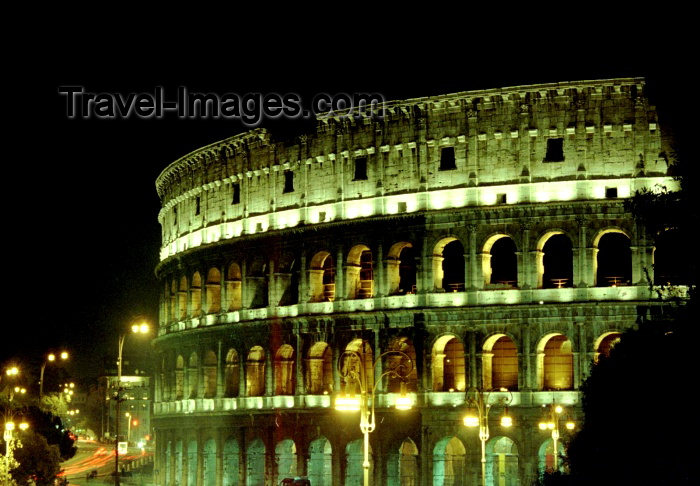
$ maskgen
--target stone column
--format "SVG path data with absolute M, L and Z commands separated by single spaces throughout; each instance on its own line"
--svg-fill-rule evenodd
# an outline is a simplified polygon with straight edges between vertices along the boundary
M 336 273 L 335 278 L 335 301 L 344 300 L 345 298 L 345 275 L 344 268 L 345 264 L 344 259 L 343 250 L 342 246 L 338 246 L 336 251 L 335 268 Z
M 479 263 L 477 258 L 476 245 L 476 233 L 478 228 L 476 224 L 467 224 L 468 236 L 467 247 L 465 257 L 465 290 L 475 290 L 483 287 L 483 282 L 480 282 L 479 267 Z
M 308 273 L 306 255 L 303 251 L 300 258 L 300 273 L 298 295 L 298 303 L 301 304 L 309 301 L 309 292 Z
M 274 390 L 272 362 L 271 354 L 270 350 L 265 350 L 265 367 L 264 372 L 265 384 L 265 388 L 264 395 L 269 396 L 274 395 Z
M 379 270 L 375 275 L 374 278 L 376 282 L 376 289 L 374 293 L 374 297 L 382 297 L 387 295 L 387 291 L 386 284 L 387 280 L 386 275 L 386 265 L 384 260 L 383 249 L 383 245 L 380 243 L 377 244 L 376 261 L 376 265 L 373 267 Z
M 578 246 L 574 250 L 573 284 L 577 287 L 589 287 L 592 283 L 588 278 L 588 274 L 589 276 L 586 248 L 587 234 L 587 220 L 583 217 L 577 217 L 576 219 L 579 226 L 578 237 Z
M 224 373 L 224 369 L 222 365 L 223 361 L 225 360 L 225 356 L 223 356 L 223 344 L 221 340 L 218 340 L 217 345 L 217 370 L 216 375 L 217 379 L 216 388 L 216 397 L 223 397 L 225 385 L 224 380 L 225 378 Z
M 239 370 L 239 390 L 238 397 L 242 397 L 247 396 L 246 391 L 246 371 L 247 357 L 245 354 L 245 350 L 242 351 L 244 352 L 238 355 L 239 363 L 238 372 Z
M 295 395 L 299 396 L 304 394 L 303 363 L 303 344 L 301 336 L 300 326 L 296 322 L 295 327 L 296 348 L 295 353 Z
M 384 383 L 381 382 L 381 375 L 383 372 L 383 364 L 380 358 L 383 351 L 380 344 L 379 333 L 379 329 L 375 328 L 373 331 L 374 337 L 374 360 L 377 360 L 376 366 L 374 368 L 374 383 L 378 385 L 376 389 L 377 393 L 385 393 L 385 388 Z
M 520 354 L 522 361 L 522 369 L 519 374 L 519 390 L 525 391 L 533 389 L 532 364 L 531 335 L 529 322 L 521 323 L 522 333 L 522 349 Z
M 477 354 L 476 337 L 476 333 L 472 331 L 469 331 L 467 337 L 469 353 L 468 357 L 465 357 L 465 363 L 469 362 L 469 386 L 466 388 L 473 387 L 479 387 L 477 376 Z
M 531 221 L 520 221 L 521 233 L 521 251 L 516 253 L 518 261 L 518 286 L 522 289 L 531 289 L 533 285 L 531 256 L 530 251 L 530 235 Z

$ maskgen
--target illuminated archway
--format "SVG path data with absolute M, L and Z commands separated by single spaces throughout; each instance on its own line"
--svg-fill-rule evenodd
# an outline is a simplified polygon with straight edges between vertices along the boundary
M 274 365 L 275 385 L 275 395 L 294 395 L 294 350 L 291 345 L 285 344 L 280 347 L 275 355 Z
M 207 293 L 207 314 L 215 314 L 221 312 L 221 272 L 216 268 L 210 268 L 207 274 L 207 281 L 206 285 Z
M 346 466 L 345 485 L 352 486 L 363 484 L 363 463 L 364 459 L 363 444 L 363 440 L 359 439 L 346 444 Z M 371 479 L 374 475 L 374 462 L 372 449 L 370 444 L 368 452 L 370 465 L 369 470 L 369 476 Z
M 512 339 L 504 334 L 496 334 L 488 338 L 484 344 L 482 356 L 482 378 L 484 390 L 497 390 L 504 388 L 513 391 L 518 390 L 518 355 L 516 346 Z
M 332 469 L 332 450 L 330 442 L 323 436 L 311 442 L 309 447 L 308 472 L 309 479 L 314 486 L 332 486 L 333 482 Z
M 275 484 L 279 484 L 283 478 L 294 478 L 297 474 L 297 460 L 296 447 L 294 441 L 290 439 L 285 439 L 277 444 L 275 448 L 275 457 L 277 468 L 277 479 Z
M 538 388 L 542 390 L 569 390 L 573 388 L 573 362 L 572 343 L 564 334 L 553 333 L 545 336 L 541 339 L 537 349 L 538 363 Z
M 223 485 L 231 485 L 238 484 L 239 478 L 239 449 L 238 442 L 233 438 L 228 438 L 224 444 L 222 457 L 223 467 Z
M 373 352 L 368 342 L 361 339 L 355 339 L 346 346 L 346 351 L 353 351 L 359 356 L 360 362 L 355 355 L 350 355 L 346 354 L 343 358 L 342 367 L 343 371 L 342 375 L 346 375 L 346 369 L 354 369 L 358 374 L 362 372 L 361 368 L 364 368 L 365 384 L 367 390 L 371 390 L 374 385 Z M 357 386 L 357 382 L 346 382 L 346 385 Z M 354 389 L 359 392 L 359 387 Z M 348 375 L 346 380 L 350 379 Z
M 466 450 L 462 442 L 457 438 L 453 436 L 451 437 L 446 437 L 437 442 L 433 451 L 433 486 L 461 486 L 466 484 Z
M 347 299 L 358 299 L 371 298 L 374 294 L 373 262 L 372 257 L 372 253 L 366 245 L 359 244 L 352 247 L 348 254 L 346 267 Z
M 596 249 L 596 255 L 594 263 L 595 286 L 602 287 L 611 286 L 630 285 L 632 278 L 632 264 L 631 255 L 630 238 L 621 230 L 613 228 L 602 232 L 594 239 L 594 246 Z
M 204 397 L 207 398 L 212 398 L 216 396 L 217 392 L 217 367 L 218 361 L 215 353 L 210 350 L 205 353 L 203 361 Z
M 197 397 L 198 393 L 198 382 L 199 362 L 198 357 L 196 352 L 192 352 L 190 356 L 188 361 L 187 376 L 187 391 L 186 396 L 191 399 Z
M 204 443 L 202 462 L 202 472 L 203 486 L 216 486 L 216 455 L 217 457 L 216 442 L 214 439 L 210 439 Z
M 226 307 L 227 311 L 232 311 L 240 309 L 242 306 L 242 294 L 241 271 L 239 265 L 236 263 L 231 263 L 228 268 L 225 282 L 227 303 Z
M 486 485 L 491 486 L 519 486 L 518 451 L 516 444 L 508 437 L 492 437 L 486 445 Z
M 573 286 L 573 247 L 570 239 L 563 231 L 557 230 L 553 230 L 541 237 L 537 246 L 538 251 L 537 256 L 538 288 L 564 288 Z
M 264 443 L 260 438 L 255 438 L 248 446 L 246 452 L 246 466 L 247 470 L 246 481 L 247 486 L 257 486 L 265 484 L 265 457 L 266 449 Z
M 602 335 L 595 341 L 594 346 L 595 353 L 594 360 L 597 362 L 600 356 L 608 357 L 612 349 L 619 341 L 623 333 L 617 332 L 607 332 Z
M 184 360 L 183 356 L 179 355 L 176 359 L 175 368 L 175 399 L 179 400 L 184 398 L 184 376 L 185 372 L 184 367 Z
M 389 295 L 403 295 L 409 293 L 415 293 L 416 289 L 416 275 L 415 254 L 413 246 L 410 242 L 403 241 L 394 244 L 389 250 L 387 257 L 387 269 L 388 291 Z
M 334 261 L 331 255 L 328 251 L 320 251 L 312 257 L 309 273 L 309 301 L 314 302 L 333 301 L 335 298 L 335 272 Z
M 463 291 L 465 287 L 464 258 L 464 249 L 460 241 L 454 237 L 445 237 L 436 244 L 433 250 L 433 280 L 435 288 L 441 290 L 448 292 L 454 292 Z
M 265 352 L 261 346 L 253 346 L 248 354 L 246 362 L 246 396 L 260 396 L 264 395 L 265 389 L 264 371 L 265 369 Z
M 224 379 L 224 395 L 227 397 L 238 397 L 240 380 L 239 357 L 237 351 L 234 349 L 229 349 L 226 356 Z
M 391 340 L 388 347 L 387 351 L 400 351 L 406 354 L 411 360 L 410 364 L 404 363 L 405 359 L 400 355 L 393 354 L 386 355 L 386 360 L 385 371 L 399 365 L 411 367 L 411 371 L 405 379 L 405 387 L 406 391 L 411 392 L 417 391 L 417 365 L 415 349 L 411 340 L 406 337 L 396 337 Z M 387 384 L 387 392 L 392 393 L 399 393 L 401 389 L 402 378 L 389 376 Z
M 449 334 L 439 337 L 433 346 L 432 359 L 432 373 L 433 391 L 464 391 L 466 387 L 465 362 L 464 348 L 462 343 L 455 335 Z
M 516 247 L 512 238 L 505 234 L 497 234 L 489 237 L 483 247 L 482 258 L 482 268 L 485 285 L 507 288 L 516 288 L 518 284 Z
M 318 394 L 331 393 L 333 389 L 332 358 L 332 351 L 328 344 L 324 342 L 316 342 L 309 349 L 307 361 L 305 382 L 306 384 L 306 392 L 309 394 Z
M 201 292 L 202 288 L 202 281 L 201 276 L 199 272 L 195 272 L 192 278 L 192 282 L 190 288 L 191 310 L 191 316 L 196 317 L 200 315 L 202 308 Z

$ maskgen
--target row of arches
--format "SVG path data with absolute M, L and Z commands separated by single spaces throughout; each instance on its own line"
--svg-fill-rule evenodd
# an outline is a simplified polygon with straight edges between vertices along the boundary
M 224 269 L 211 267 L 204 274 L 197 271 L 190 275 L 183 275 L 166 283 L 164 291 L 164 314 L 166 322 L 204 315 L 272 305 L 289 305 L 301 302 L 321 302 L 342 299 L 365 299 L 380 295 L 404 295 L 420 291 L 457 292 L 465 290 L 466 263 L 464 246 L 458 238 L 450 236 L 440 239 L 427 255 L 418 255 L 413 242 L 403 241 L 393 243 L 385 256 L 378 255 L 365 244 L 354 245 L 345 255 L 333 254 L 328 250 L 317 251 L 303 269 L 298 259 L 287 258 L 270 273 L 270 265 L 259 258 L 242 267 L 234 261 Z M 476 257 L 480 262 L 483 289 L 504 289 L 521 288 L 525 283 L 536 288 L 562 288 L 574 286 L 574 250 L 571 237 L 562 230 L 552 230 L 542 236 L 527 258 L 532 258 L 533 277 L 524 274 L 522 268 L 526 256 L 517 247 L 513 236 L 503 233 L 494 234 L 485 241 Z M 618 228 L 608 228 L 596 237 L 589 257 L 593 286 L 602 287 L 632 284 L 632 251 L 629 234 Z M 680 283 L 684 276 L 682 263 L 675 255 L 673 234 L 658 237 L 658 244 L 653 253 L 657 283 Z M 420 271 L 429 272 L 429 277 L 422 277 Z M 377 287 L 381 276 L 381 290 Z
M 217 451 L 217 441 L 208 438 L 199 454 L 197 440 L 185 442 L 181 440 L 167 442 L 163 455 L 166 484 L 197 485 L 197 473 L 201 469 L 201 486 L 216 486 L 217 474 L 222 474 L 223 485 L 256 485 L 266 484 L 266 474 L 274 474 L 273 484 L 279 484 L 283 479 L 303 475 L 307 476 L 313 486 L 330 486 L 334 484 L 333 459 L 334 452 L 330 441 L 323 436 L 310 442 L 302 472 L 295 442 L 290 438 L 283 439 L 275 444 L 273 472 L 266 467 L 267 450 L 261 438 L 252 439 L 242 451 L 236 438 L 229 438 L 224 441 L 222 451 Z M 432 486 L 455 486 L 468 484 L 467 450 L 463 442 L 456 436 L 446 436 L 437 441 L 432 451 Z M 497 436 L 489 439 L 486 445 L 486 481 L 488 486 L 516 486 L 520 484 L 521 472 L 518 447 L 513 440 L 505 436 Z M 421 484 L 421 464 L 419 450 L 414 441 L 407 437 L 398 446 L 388 451 L 383 461 L 385 484 L 392 486 L 416 486 Z M 344 485 L 361 485 L 363 480 L 363 441 L 359 439 L 347 443 L 344 452 Z M 554 447 L 551 439 L 545 439 L 538 448 L 537 466 L 539 474 L 553 470 Z M 370 477 L 374 477 L 374 455 L 370 447 Z M 560 442 L 558 454 L 564 455 L 564 448 Z
M 352 355 L 344 355 L 340 370 L 336 369 L 336 355 L 328 342 L 318 341 L 309 346 L 302 360 L 297 359 L 296 350 L 289 344 L 282 344 L 269 356 L 261 345 L 252 346 L 244 356 L 233 348 L 228 349 L 222 364 L 213 350 L 205 350 L 201 358 L 194 350 L 187 359 L 182 355 L 177 355 L 173 364 L 164 358 L 161 362 L 160 401 L 200 398 L 307 394 L 331 394 L 337 387 L 345 385 L 338 376 L 345 376 L 348 368 L 364 369 L 368 387 L 374 386 L 374 350 L 368 341 L 358 338 L 350 341 L 343 350 L 357 353 Z M 574 358 L 571 340 L 563 334 L 554 332 L 543 335 L 536 347 L 536 388 L 540 390 L 570 390 L 574 388 Z M 430 381 L 428 385 L 433 392 L 465 391 L 467 387 L 467 356 L 463 341 L 454 334 L 443 334 L 436 339 L 426 359 Z M 505 334 L 493 334 L 486 339 L 481 349 L 481 381 L 484 389 L 497 389 L 519 390 L 521 380 L 520 354 L 513 338 Z M 409 337 L 392 338 L 387 349 L 400 351 L 406 354 L 411 363 L 398 363 L 404 359 L 399 354 L 386 356 L 383 365 L 386 370 L 402 364 L 411 370 L 405 382 L 406 391 L 412 392 L 419 391 L 419 368 L 426 366 L 418 362 L 415 345 Z M 607 355 L 620 337 L 620 332 L 606 332 L 594 342 L 594 356 Z M 401 378 L 388 376 L 386 383 L 378 384 L 380 392 L 397 393 L 401 390 Z M 266 372 L 267 366 L 272 366 L 271 372 Z

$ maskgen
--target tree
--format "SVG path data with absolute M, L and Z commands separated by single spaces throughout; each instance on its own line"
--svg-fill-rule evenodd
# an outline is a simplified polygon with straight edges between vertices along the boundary
M 60 470 L 61 456 L 57 445 L 50 445 L 44 436 L 31 430 L 20 433 L 21 447 L 14 451 L 14 456 L 19 465 L 11 470 L 12 476 L 16 483 L 21 486 L 30 484 L 31 479 L 37 486 L 52 485 Z

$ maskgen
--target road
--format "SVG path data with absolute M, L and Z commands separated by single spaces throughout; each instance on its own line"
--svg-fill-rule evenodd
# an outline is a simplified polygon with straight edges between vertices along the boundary
M 75 456 L 61 464 L 62 470 L 60 476 L 68 479 L 69 484 L 76 485 L 96 484 L 95 480 L 86 481 L 86 476 L 93 471 L 97 471 L 97 482 L 102 483 L 114 470 L 114 451 L 111 445 L 103 444 L 92 441 L 79 440 L 77 445 L 78 450 Z M 140 452 L 136 453 L 134 450 L 125 455 L 120 455 L 120 467 L 136 459 L 141 458 L 144 454 Z

